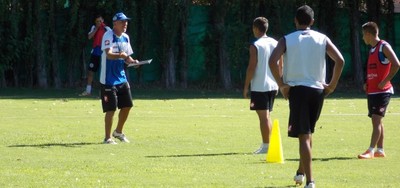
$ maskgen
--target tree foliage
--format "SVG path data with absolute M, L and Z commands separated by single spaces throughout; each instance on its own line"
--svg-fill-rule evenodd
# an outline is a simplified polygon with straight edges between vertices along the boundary
M 103 15 L 107 25 L 112 26 L 111 18 L 117 12 L 122 11 L 132 19 L 129 23 L 128 30 L 135 53 L 135 58 L 142 59 L 154 58 L 153 64 L 128 71 L 131 82 L 140 85 L 158 84 L 168 88 L 185 87 L 219 88 L 228 89 L 242 85 L 248 58 L 248 48 L 253 39 L 251 25 L 254 18 L 260 16 L 268 17 L 270 25 L 267 35 L 277 39 L 294 30 L 293 18 L 296 8 L 306 3 L 314 9 L 316 22 L 313 28 L 326 34 L 335 42 L 345 55 L 351 73 L 344 76 L 344 81 L 360 84 L 363 78 L 363 59 L 365 49 L 360 38 L 360 25 L 363 21 L 372 20 L 382 25 L 383 37 L 390 42 L 396 38 L 393 0 L 339 0 L 329 1 L 307 0 L 169 0 L 119 0 L 115 1 L 43 0 L 28 1 L 18 0 L 1 0 L 0 5 L 0 40 L 2 44 L 0 48 L 0 87 L 33 87 L 48 88 L 77 87 L 85 83 L 86 65 L 89 58 L 91 42 L 86 37 L 96 15 Z M 204 29 L 196 33 L 196 26 L 192 25 L 199 16 L 205 18 Z M 202 69 L 197 79 L 190 79 L 194 66 Z M 205 9 L 199 14 L 195 14 L 199 7 Z M 199 37 L 189 37 L 197 34 Z M 339 16 L 345 14 L 350 16 Z

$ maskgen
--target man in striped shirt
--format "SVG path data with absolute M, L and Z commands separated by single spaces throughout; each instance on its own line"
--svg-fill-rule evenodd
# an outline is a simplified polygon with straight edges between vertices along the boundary
M 117 108 L 120 109 L 118 122 L 116 128 L 112 134 L 112 136 L 123 142 L 130 142 L 123 133 L 124 125 L 128 117 L 130 110 L 133 105 L 130 87 L 126 76 L 125 69 L 126 64 L 137 63 L 138 61 L 133 59 L 130 55 L 134 53 L 133 52 L 130 42 L 129 36 L 125 33 L 127 28 L 129 18 L 122 13 L 117 13 L 113 18 L 113 30 L 106 32 L 102 39 L 102 45 L 101 49 L 103 50 L 101 66 L 100 81 L 101 85 L 101 98 L 103 111 L 105 114 L 105 137 L 103 143 L 108 144 L 117 144 L 111 137 L 111 132 L 114 114 Z

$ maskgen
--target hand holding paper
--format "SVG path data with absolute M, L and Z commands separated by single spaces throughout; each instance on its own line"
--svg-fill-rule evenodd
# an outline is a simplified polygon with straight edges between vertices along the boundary
M 139 62 L 137 61 L 139 60 L 135 60 L 131 57 L 129 55 L 127 59 L 126 57 L 125 63 L 129 65 L 130 64 Z

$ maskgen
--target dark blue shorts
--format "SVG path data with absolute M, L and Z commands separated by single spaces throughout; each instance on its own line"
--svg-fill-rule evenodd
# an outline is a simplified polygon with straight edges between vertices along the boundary
M 97 72 L 99 68 L 101 61 L 101 56 L 96 55 L 92 54 L 91 53 L 90 61 L 88 66 L 88 70 L 93 72 Z
M 113 86 L 103 85 L 101 85 L 101 97 L 103 112 L 114 111 L 116 111 L 117 107 L 119 109 L 133 106 L 132 98 L 129 83 L 127 82 L 122 84 Z

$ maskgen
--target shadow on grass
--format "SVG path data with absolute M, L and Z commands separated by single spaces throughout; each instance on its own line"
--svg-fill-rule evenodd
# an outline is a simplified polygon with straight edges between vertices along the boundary
M 175 99 L 203 99 L 216 98 L 214 99 L 225 98 L 242 99 L 241 89 L 222 90 L 220 89 L 211 90 L 194 88 L 188 89 L 166 89 L 162 87 L 153 87 L 149 88 L 132 88 L 133 99 L 148 100 L 158 99 L 162 100 Z M 84 90 L 80 89 L 43 89 L 21 88 L 8 88 L 0 91 L 0 99 L 60 99 L 65 101 L 72 100 L 99 100 L 99 86 L 93 92 L 91 96 L 85 97 L 79 97 L 79 94 Z M 365 93 L 357 90 L 351 90 L 347 88 L 345 89 L 338 89 L 333 94 L 329 95 L 327 99 L 331 98 L 338 99 L 344 99 L 365 98 Z M 282 98 L 282 94 L 278 94 L 277 99 Z
M 336 161 L 347 160 L 354 160 L 358 158 L 355 157 L 332 157 L 328 158 L 313 158 L 312 161 L 323 161 L 321 162 L 331 161 L 338 160 Z M 299 159 L 284 159 L 287 161 L 299 161 Z
M 337 160 L 335 161 L 355 160 L 359 160 L 355 157 L 332 157 L 330 158 L 313 158 L 312 161 L 319 161 L 324 162 Z M 271 163 L 265 161 L 265 160 L 261 160 L 257 162 L 253 162 L 252 164 L 263 164 L 267 163 L 272 164 L 281 164 L 279 163 Z M 292 162 L 297 162 L 300 160 L 297 158 L 295 159 L 284 159 L 284 163 L 285 161 Z
M 35 147 L 40 148 L 57 147 L 78 147 L 90 145 L 97 145 L 102 143 L 92 143 L 84 142 L 80 142 L 78 143 L 54 143 L 36 144 L 31 144 L 13 145 L 7 146 L 10 147 Z
M 272 186 L 262 187 L 265 188 L 288 188 L 297 187 L 292 185 L 288 185 L 286 186 Z
M 180 154 L 174 155 L 168 155 L 150 156 L 144 156 L 147 158 L 171 158 L 188 157 L 204 157 L 219 156 L 223 156 L 240 155 L 250 155 L 253 153 L 212 153 L 210 154 L 186 154 L 178 155 Z
M 241 92 L 238 90 L 210 90 L 188 89 L 169 89 L 167 90 L 163 88 L 137 89 L 132 88 L 132 95 L 134 100 L 138 99 L 143 100 L 149 100 L 158 99 L 162 100 L 175 99 L 198 99 L 221 98 L 242 98 Z M 20 88 L 9 88 L 6 90 L 0 90 L 0 99 L 60 99 L 66 102 L 69 100 L 99 100 L 100 93 L 98 88 L 93 91 L 91 96 L 81 97 L 78 95 L 84 90 L 78 89 L 42 89 Z

